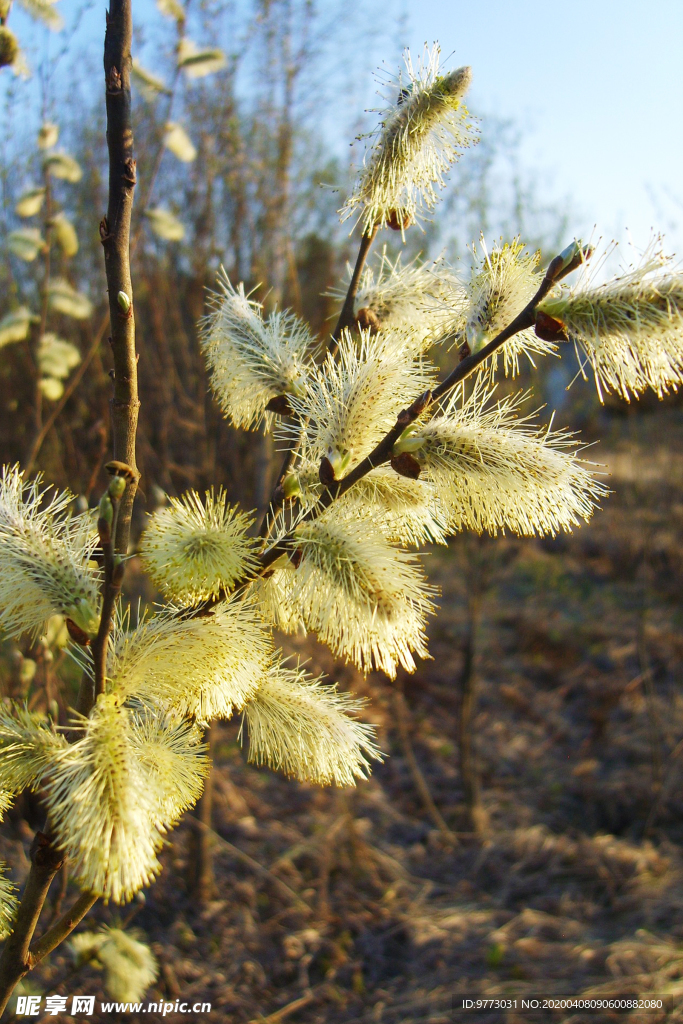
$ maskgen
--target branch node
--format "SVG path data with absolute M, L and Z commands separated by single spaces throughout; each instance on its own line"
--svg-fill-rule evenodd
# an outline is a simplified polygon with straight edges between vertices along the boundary
M 136 173 L 136 160 L 130 157 L 126 159 L 124 166 L 125 170 L 122 176 L 123 182 L 131 186 L 135 186 L 137 182 Z
M 122 76 L 116 66 L 112 66 L 106 76 L 106 90 L 109 95 L 122 93 Z M 109 19 L 107 23 L 109 25 Z

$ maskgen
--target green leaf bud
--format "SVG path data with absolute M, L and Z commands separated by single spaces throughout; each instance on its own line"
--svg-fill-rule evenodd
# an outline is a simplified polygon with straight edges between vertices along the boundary
M 288 475 L 283 482 L 284 499 L 291 499 L 299 495 L 301 492 L 300 482 L 297 474 L 293 473 Z
M 113 505 L 110 497 L 108 493 L 105 493 L 102 497 L 99 504 L 99 519 L 105 521 L 110 527 L 113 521 Z
M 119 501 L 124 494 L 126 487 L 126 480 L 122 475 L 111 478 L 108 489 L 108 494 L 112 500 Z

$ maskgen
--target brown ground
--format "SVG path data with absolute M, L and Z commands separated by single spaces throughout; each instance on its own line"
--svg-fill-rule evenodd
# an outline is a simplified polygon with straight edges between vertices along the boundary
M 421 1021 L 609 1021 L 628 1017 L 563 1011 L 548 1015 L 521 1012 L 450 1013 L 452 995 L 495 997 L 670 994 L 678 1007 L 666 1019 L 683 1021 L 683 765 L 682 620 L 683 538 L 683 412 L 671 408 L 656 415 L 606 421 L 607 438 L 594 458 L 610 463 L 612 495 L 590 526 L 553 541 L 455 541 L 428 557 L 429 572 L 442 589 L 441 611 L 430 627 L 432 660 L 403 682 L 414 754 L 439 811 L 458 836 L 454 845 L 437 830 L 417 791 L 398 728 L 391 684 L 377 676 L 364 681 L 347 668 L 335 672 L 342 684 L 371 697 L 367 717 L 379 724 L 382 749 L 390 755 L 356 791 L 332 792 L 298 784 L 246 765 L 233 724 L 222 727 L 216 752 L 215 859 L 218 896 L 202 905 L 187 893 L 192 830 L 186 818 L 164 854 L 166 869 L 133 920 L 147 935 L 162 966 L 160 980 L 145 998 L 207 1000 L 214 1008 L 208 1020 L 395 1024 Z M 489 829 L 483 837 L 470 833 L 458 771 L 457 724 L 467 618 L 466 593 L 485 577 L 476 651 L 477 707 L 474 722 Z M 60 985 L 71 963 L 63 947 L 29 980 L 35 991 L 84 992 L 103 998 L 100 973 L 89 967 Z M 4 825 L 0 853 L 9 859 L 19 880 L 25 871 L 29 828 Z M 318 668 L 335 671 L 330 654 L 309 642 L 298 643 Z M 117 913 L 100 908 L 93 917 L 112 921 Z M 658 1013 L 632 1019 L 663 1021 Z

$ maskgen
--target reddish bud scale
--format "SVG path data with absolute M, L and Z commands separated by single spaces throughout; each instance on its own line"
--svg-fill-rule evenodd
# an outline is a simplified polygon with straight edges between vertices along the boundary
M 410 214 L 402 214 L 396 210 L 392 210 L 387 214 L 386 221 L 386 225 L 394 231 L 402 231 L 408 228 L 413 224 L 413 220 Z
M 65 623 L 69 634 L 72 640 L 81 646 L 86 647 L 90 645 L 90 638 L 71 618 L 66 618 Z
M 381 327 L 381 321 L 375 312 L 368 307 L 363 307 L 358 312 L 356 316 L 356 323 L 360 330 L 369 330 L 373 333 L 377 333 Z
M 562 322 L 541 311 L 537 311 L 536 315 L 535 330 L 536 335 L 543 340 L 553 342 L 557 341 L 560 342 L 569 340 Z
M 97 528 L 100 541 L 103 546 L 111 544 L 111 527 L 109 522 L 105 518 L 99 517 L 97 523 Z
M 287 395 L 278 395 L 270 399 L 266 406 L 266 410 L 281 415 L 291 416 L 293 411 Z
M 408 452 L 403 452 L 392 457 L 390 461 L 392 469 L 400 475 L 412 479 L 418 479 L 421 471 L 420 463 L 415 456 Z
M 319 469 L 319 477 L 320 481 L 325 487 L 336 481 L 334 469 L 329 459 L 325 455 L 321 461 Z

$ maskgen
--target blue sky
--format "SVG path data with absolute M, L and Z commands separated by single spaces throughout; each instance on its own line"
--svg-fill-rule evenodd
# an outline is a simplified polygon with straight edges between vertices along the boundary
M 465 63 L 473 66 L 472 107 L 515 120 L 522 132 L 522 159 L 537 176 L 544 199 L 555 200 L 569 194 L 578 216 L 574 231 L 586 238 L 596 223 L 600 234 L 625 240 L 627 229 L 638 246 L 645 246 L 653 228 L 666 233 L 668 249 L 683 251 L 683 135 L 680 124 L 683 107 L 683 2 L 676 0 L 515 0 L 371 0 L 376 31 L 365 36 L 355 53 L 359 94 L 367 105 L 373 106 L 372 72 L 384 61 L 393 70 L 403 45 L 418 53 L 425 42 L 439 41 L 451 68 Z M 78 34 L 92 54 L 100 54 L 104 1 L 89 2 Z M 150 0 L 134 0 L 134 10 L 148 24 L 147 37 L 156 38 L 168 27 Z M 27 31 L 39 42 L 34 25 L 18 10 L 11 17 L 25 43 Z M 340 92 L 330 102 L 341 104 L 339 121 L 348 128 L 352 96 Z M 59 7 L 69 20 L 81 3 L 76 0 L 61 0 Z M 353 45 L 353 32 L 344 35 L 342 46 Z M 56 53 L 60 43 L 53 36 L 49 52 Z M 333 112 L 324 123 L 337 124 Z M 331 0 L 321 0 L 323 10 Z

